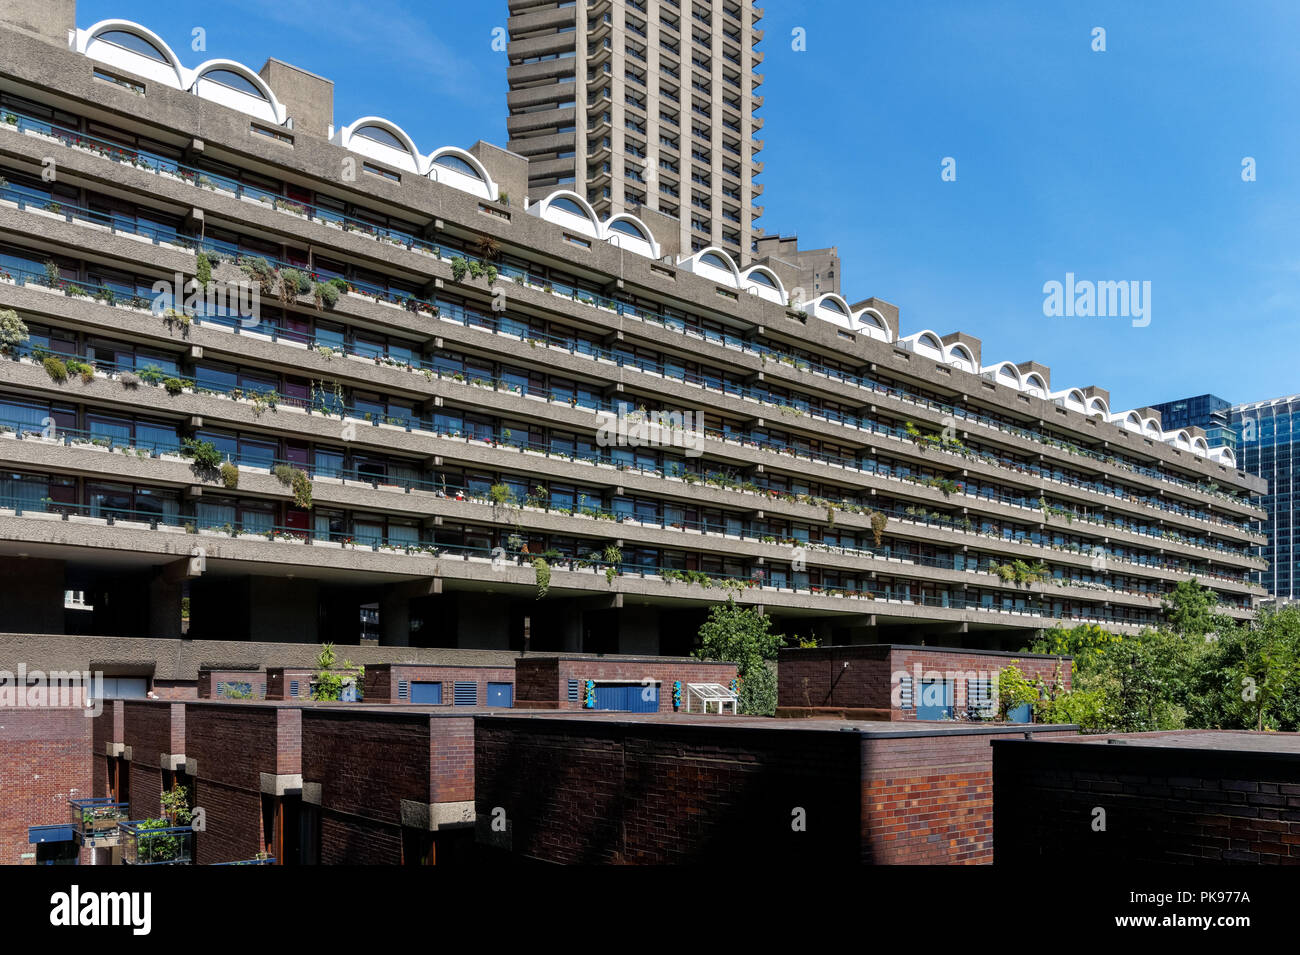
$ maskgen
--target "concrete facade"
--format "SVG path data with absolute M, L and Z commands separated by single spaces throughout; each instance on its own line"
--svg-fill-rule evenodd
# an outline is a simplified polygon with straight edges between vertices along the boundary
M 314 643 L 375 641 L 388 652 L 361 662 L 432 662 L 405 649 L 684 655 L 709 608 L 731 598 L 771 615 L 781 629 L 834 643 L 935 642 L 971 648 L 1019 646 L 1033 630 L 1088 621 L 1128 634 L 1160 621 L 1160 596 L 1192 576 L 1216 589 L 1228 614 L 1245 619 L 1255 599 L 1260 482 L 1231 467 L 918 351 L 724 285 L 712 275 L 599 242 L 577 247 L 564 228 L 483 195 L 376 161 L 316 132 L 329 109 L 328 82 L 268 63 L 294 121 L 269 131 L 247 112 L 45 42 L 26 29 L 0 28 L 0 121 L 1 175 L 37 190 L 42 158 L 55 154 L 61 177 L 48 202 L 0 198 L 0 308 L 13 308 L 33 337 L 0 364 L 0 454 L 7 472 L 0 559 L 12 563 L 0 599 L 14 630 L 82 637 L 192 637 L 197 642 L 301 643 L 308 666 Z M 187 322 L 152 313 L 124 289 L 198 271 L 199 232 L 216 282 L 242 282 L 260 257 L 273 272 L 257 326 L 244 327 L 200 308 Z M 607 447 L 597 440 L 620 406 L 696 410 L 705 417 L 698 458 L 667 442 Z M 289 268 L 345 283 L 334 305 L 282 291 Z M 520 181 L 519 157 L 482 143 L 466 153 L 507 183 Z M 179 453 L 187 440 L 209 442 L 236 470 L 223 479 Z M 100 229 L 86 210 L 111 199 L 132 224 Z M 1046 577 L 1016 584 L 993 569 L 1043 561 Z M 117 112 L 153 134 L 146 143 L 96 118 Z M 45 350 L 93 366 L 57 381 Z M 457 269 L 493 249 L 496 283 Z M 897 338 L 898 308 L 866 298 L 891 335 Z M 927 443 L 956 413 L 960 447 Z M 294 496 L 293 469 L 309 479 L 311 508 Z M 144 643 L 124 661 L 142 667 L 159 658 Z M 224 652 L 187 657 L 195 664 L 241 662 Z M 91 596 L 85 608 L 63 609 L 66 590 Z M 145 231 L 160 216 L 172 231 Z M 141 79 L 146 96 L 121 88 Z
M 762 120 L 753 114 L 762 106 L 759 41 L 762 10 L 747 3 L 728 2 L 692 11 L 663 0 L 647 0 L 634 6 L 608 2 L 566 5 L 544 0 L 511 0 L 508 22 L 509 149 L 529 158 L 528 196 L 540 200 L 557 189 L 571 189 L 588 200 L 603 220 L 616 213 L 654 211 L 668 218 L 655 236 L 672 234 L 674 250 L 687 254 L 713 245 L 724 249 L 740 263 L 754 259 L 752 243 L 763 232 L 754 223 L 763 211 L 758 203 Z

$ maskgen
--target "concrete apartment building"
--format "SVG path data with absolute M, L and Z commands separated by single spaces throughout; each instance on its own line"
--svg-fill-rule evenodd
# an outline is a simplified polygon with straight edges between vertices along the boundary
M 902 329 L 896 305 L 824 292 L 795 306 L 775 269 L 736 264 L 733 243 L 674 254 L 678 224 L 659 216 L 598 215 L 564 188 L 525 204 L 533 169 L 523 157 L 480 141 L 468 148 L 416 146 L 397 122 L 379 117 L 334 121 L 331 82 L 271 59 L 259 72 L 225 60 L 187 63 L 146 27 L 118 20 L 78 28 L 71 0 L 6 3 L 0 60 L 0 310 L 12 310 L 28 330 L 0 359 L 0 599 L 8 632 L 79 638 L 359 643 L 362 612 L 379 643 L 421 663 L 423 649 L 686 655 L 709 608 L 730 598 L 770 614 L 783 630 L 836 643 L 915 643 L 1016 650 L 1039 628 L 1090 622 L 1127 634 L 1159 621 L 1163 594 L 1192 576 L 1217 590 L 1228 613 L 1244 619 L 1258 596 L 1261 482 L 1194 428 L 1167 432 L 1149 409 L 1112 410 L 1105 389 L 1054 384 L 1049 368 L 1022 355 L 998 361 L 969 333 Z M 155 291 L 211 270 L 212 288 L 260 289 L 259 314 Z M 713 7 L 715 53 L 751 31 L 754 9 Z M 197 680 L 197 664 L 310 665 L 310 660 L 187 654 L 179 680 Z M 679 23 L 683 62 L 698 18 L 683 4 Z M 620 23 L 635 7 L 606 4 Z M 548 10 L 557 19 L 601 7 Z
M 1297 536 L 1295 479 L 1300 460 L 1300 394 L 1236 404 L 1217 396 L 1206 394 L 1153 405 L 1167 422 L 1173 418 L 1178 426 L 1198 426 L 1205 431 L 1209 446 L 1231 448 L 1241 469 L 1266 481 L 1268 491 L 1259 502 L 1267 514 L 1263 527 L 1268 539 L 1257 552 L 1265 564 L 1255 578 L 1271 597 L 1282 603 L 1300 600 L 1300 556 L 1297 552 Z
M 763 11 L 746 0 L 602 0 L 570 4 L 551 0 L 509 0 L 508 149 L 529 159 L 528 195 L 536 201 L 561 188 L 576 190 L 602 220 L 616 213 L 657 214 L 667 218 L 655 235 L 669 253 L 698 251 L 718 245 L 739 261 L 752 258 L 763 187 L 754 180 L 764 167 L 757 157 L 764 145 L 757 135 L 764 121 L 753 113 L 762 106 L 759 44 Z

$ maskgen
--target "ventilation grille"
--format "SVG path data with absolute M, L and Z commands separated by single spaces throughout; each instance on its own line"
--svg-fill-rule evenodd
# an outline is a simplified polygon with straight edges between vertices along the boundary
M 409 681 L 399 680 L 397 698 L 400 700 L 407 700 L 409 692 Z
M 458 681 L 454 683 L 454 705 L 467 705 L 472 706 L 477 704 L 478 694 L 478 684 L 475 682 L 464 682 Z
M 900 708 L 905 709 L 912 709 L 914 704 L 913 701 L 913 678 L 909 676 L 900 677 L 899 686 Z
M 580 681 L 575 679 L 570 679 L 567 683 L 567 702 L 576 703 L 580 702 Z

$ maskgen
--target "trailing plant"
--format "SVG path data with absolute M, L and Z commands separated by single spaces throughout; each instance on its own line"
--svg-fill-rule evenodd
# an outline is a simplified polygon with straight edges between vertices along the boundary
M 225 488 L 230 490 L 234 490 L 238 488 L 239 480 L 239 469 L 232 463 L 227 461 L 220 464 L 220 474 L 222 482 Z
M 544 557 L 535 557 L 532 563 L 535 570 L 537 591 L 536 599 L 540 600 L 547 596 L 551 579 L 551 566 Z
M 43 359 L 42 363 L 43 367 L 50 379 L 59 384 L 66 382 L 68 375 L 68 370 L 65 362 L 61 359 L 51 355 Z
M 212 262 L 207 253 L 203 251 L 199 251 L 196 257 L 196 265 L 195 278 L 200 288 L 206 290 L 210 285 L 212 281 Z
M 886 528 L 888 519 L 886 515 L 877 511 L 872 511 L 870 518 L 870 524 L 873 536 L 875 546 L 878 547 L 882 546 L 882 540 L 883 532 Z
M 462 281 L 469 269 L 469 263 L 464 257 L 456 256 L 451 259 L 451 268 L 453 280 L 458 283 Z

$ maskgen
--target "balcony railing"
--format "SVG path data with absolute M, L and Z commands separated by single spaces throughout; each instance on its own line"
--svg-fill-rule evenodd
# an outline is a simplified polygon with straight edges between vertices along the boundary
M 200 187 L 228 193 L 245 200 L 264 204 L 286 213 L 449 261 L 456 253 L 402 232 L 304 203 L 142 151 L 127 148 L 10 110 L 0 111 L 0 126 L 30 133 Z M 834 380 L 878 393 L 889 394 L 907 402 L 969 422 L 1042 443 L 1155 480 L 1242 504 L 1240 499 L 1213 486 L 1193 482 L 1107 454 L 1004 423 L 978 413 L 937 402 L 895 386 L 889 386 L 724 332 L 701 332 L 702 337 L 745 352 L 780 361 Z M 563 286 L 518 268 L 502 266 L 500 276 L 544 288 L 557 295 L 662 326 L 670 330 L 693 332 L 685 323 L 595 293 Z M 380 300 L 432 306 L 410 295 L 352 280 L 349 285 Z M 204 247 L 231 252 L 227 245 L 209 240 Z M 234 253 L 242 260 L 264 256 Z M 466 260 L 483 262 L 463 255 Z
M 136 820 L 119 823 L 123 863 L 129 865 L 187 865 L 193 863 L 193 829 L 189 826 L 167 826 L 165 820 Z
M 129 820 L 128 804 L 107 798 L 69 800 L 71 823 L 83 846 L 90 848 L 105 848 L 119 845 L 120 835 L 119 823 Z

